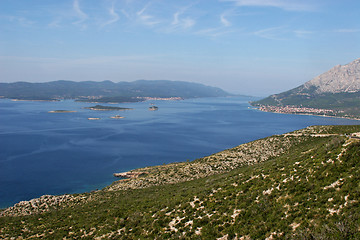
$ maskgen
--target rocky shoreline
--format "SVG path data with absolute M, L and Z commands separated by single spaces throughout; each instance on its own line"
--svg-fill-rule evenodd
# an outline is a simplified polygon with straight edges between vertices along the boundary
M 205 177 L 212 175 L 229 171 L 245 165 L 253 165 L 257 163 L 265 161 L 281 154 L 293 145 L 290 137 L 280 135 L 266 138 L 247 143 L 234 148 L 230 149 L 190 162 L 182 162 L 156 166 L 147 167 L 121 173 L 115 173 L 114 176 L 126 178 L 114 182 L 100 191 L 113 191 L 145 188 L 153 186 L 183 182 Z M 47 195 L 28 201 L 22 201 L 0 212 L 0 216 L 21 216 L 35 214 L 45 212 L 54 209 L 58 209 L 85 201 L 86 202 L 91 200 L 91 194 L 87 193 L 82 194 L 53 196 Z
M 141 176 L 143 176 L 149 173 L 145 172 L 124 172 L 122 173 L 114 173 L 113 175 L 116 177 L 129 178 L 127 179 L 133 178 L 137 178 Z
M 285 134 L 273 136 L 240 145 L 236 147 L 222 151 L 218 153 L 189 162 L 172 163 L 164 165 L 154 166 L 137 169 L 131 171 L 119 173 L 114 173 L 114 176 L 125 178 L 114 182 L 98 192 L 109 192 L 123 190 L 147 188 L 153 186 L 172 184 L 189 181 L 231 171 L 244 166 L 251 166 L 279 156 L 289 151 L 294 147 L 311 138 L 318 138 L 344 136 L 343 134 L 329 134 L 334 126 L 315 126 Z M 36 214 L 93 201 L 97 196 L 89 192 L 80 194 L 68 194 L 57 196 L 45 195 L 39 198 L 20 202 L 11 207 L 0 211 L 0 217 L 9 216 L 23 216 Z M 354 132 L 347 136 L 349 141 L 360 141 L 360 132 Z

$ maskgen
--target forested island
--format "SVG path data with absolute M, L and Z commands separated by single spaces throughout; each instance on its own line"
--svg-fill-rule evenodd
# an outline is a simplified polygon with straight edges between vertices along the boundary
M 153 106 L 149 107 L 149 110 L 152 111 L 157 111 L 158 109 L 158 107 L 156 106 Z
M 111 106 L 95 105 L 97 106 L 88 107 L 84 107 L 84 109 L 88 109 L 98 111 L 119 111 L 132 110 L 132 108 L 115 107 Z
M 53 111 L 49 111 L 49 113 L 71 113 L 76 112 L 78 111 L 70 110 L 51 110 Z
M 112 116 L 109 118 L 116 119 L 122 119 L 125 117 L 118 115 L 114 115 L 116 116 Z

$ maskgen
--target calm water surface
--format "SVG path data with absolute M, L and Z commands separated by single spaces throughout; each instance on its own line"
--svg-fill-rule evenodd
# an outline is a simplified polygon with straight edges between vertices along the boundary
M 90 103 L 80 103 L 69 100 L 57 102 L 45 102 L 13 101 L 0 98 L 0 207 L 6 207 L 23 200 L 27 200 L 46 194 L 78 193 L 102 188 L 114 181 L 113 173 L 131 170 L 135 168 L 196 159 L 247 142 L 275 134 L 280 134 L 313 125 L 348 124 L 359 124 L 359 121 L 322 117 L 278 114 L 261 112 L 249 107 L 249 98 L 237 97 L 235 98 L 212 98 L 177 101 L 155 101 L 139 103 L 112 104 L 112 106 L 135 108 L 128 111 L 93 111 L 82 108 L 95 105 Z M 48 113 L 48 111 L 61 109 L 78 111 L 74 113 Z M 159 111 L 148 111 L 151 102 L 159 107 Z M 122 115 L 125 119 L 110 119 L 115 115 Z M 100 117 L 100 120 L 89 121 L 88 117 Z

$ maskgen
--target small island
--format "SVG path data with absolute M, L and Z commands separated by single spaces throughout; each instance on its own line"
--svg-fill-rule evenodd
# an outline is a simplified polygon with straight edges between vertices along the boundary
M 119 115 L 114 115 L 116 116 L 112 116 L 109 118 L 116 119 L 120 119 L 125 118 Z
M 76 112 L 78 111 L 68 110 L 54 110 L 52 111 L 48 111 L 48 113 L 71 113 Z
M 125 108 L 119 107 L 105 106 L 101 105 L 97 105 L 95 106 L 89 107 L 85 107 L 85 109 L 95 110 L 98 111 L 117 111 L 132 110 L 132 108 Z
M 156 106 L 153 106 L 149 107 L 150 112 L 151 111 L 155 111 L 158 110 L 158 107 Z

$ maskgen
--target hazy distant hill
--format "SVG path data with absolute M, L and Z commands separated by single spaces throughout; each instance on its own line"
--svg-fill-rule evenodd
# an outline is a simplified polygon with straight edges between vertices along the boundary
M 219 88 L 207 86 L 202 84 L 179 81 L 153 80 L 140 80 L 132 82 L 123 82 L 115 83 L 110 81 L 96 82 L 91 81 L 79 82 L 60 80 L 51 82 L 39 83 L 20 82 L 12 83 L 0 83 L 0 96 L 16 99 L 39 100 L 68 99 L 81 99 L 86 100 L 97 99 L 97 101 L 112 102 L 110 101 L 118 102 L 139 101 L 138 97 L 160 97 L 164 98 L 173 97 L 189 98 L 206 97 L 212 97 L 227 96 L 229 94 Z
M 334 115 L 345 116 L 360 116 L 360 59 L 358 59 L 346 65 L 338 65 L 326 72 L 320 75 L 300 86 L 291 90 L 278 94 L 272 95 L 262 100 L 251 103 L 258 106 L 264 105 L 277 106 L 290 106 L 327 109 L 334 110 Z

